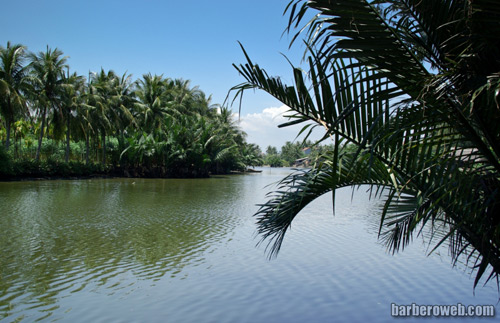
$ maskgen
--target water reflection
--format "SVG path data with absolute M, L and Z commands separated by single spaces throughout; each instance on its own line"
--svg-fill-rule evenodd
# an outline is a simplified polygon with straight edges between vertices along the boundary
M 117 290 L 124 281 L 113 279 L 121 275 L 131 275 L 136 279 L 157 280 L 166 275 L 173 277 L 181 275 L 185 265 L 196 266 L 205 262 L 205 253 L 232 231 L 239 219 L 232 213 L 239 210 L 234 204 L 241 189 L 239 182 L 218 178 L 191 181 L 175 180 L 149 180 L 133 179 L 11 183 L 0 183 L 0 204 L 3 210 L 0 220 L 0 313 L 5 317 L 15 313 L 17 307 L 22 310 L 40 308 L 49 315 L 63 292 L 74 293 L 82 290 L 90 283 Z M 126 279 L 124 284 L 134 284 L 134 279 Z
M 78 322 L 141 321 L 162 322 L 325 322 L 338 321 L 361 322 L 386 322 L 390 320 L 390 304 L 496 304 L 498 297 L 496 288 L 481 288 L 472 293 L 473 281 L 463 271 L 451 269 L 449 257 L 427 257 L 418 240 L 402 253 L 392 256 L 376 241 L 382 201 L 370 198 L 363 188 L 353 193 L 347 188 L 336 193 L 336 214 L 332 213 L 331 196 L 323 196 L 302 211 L 294 222 L 277 259 L 268 262 L 262 248 L 255 248 L 255 204 L 265 201 L 264 195 L 273 188 L 265 186 L 281 179 L 289 170 L 266 169 L 260 174 L 197 180 L 107 180 L 0 183 L 0 321 L 33 321 L 45 319 Z

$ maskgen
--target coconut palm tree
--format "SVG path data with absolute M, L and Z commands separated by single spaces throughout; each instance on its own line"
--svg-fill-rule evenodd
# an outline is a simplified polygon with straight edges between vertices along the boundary
M 180 113 L 190 113 L 193 111 L 190 111 L 194 91 L 199 90 L 196 88 L 190 89 L 190 80 L 176 79 L 167 79 L 165 83 L 167 88 L 166 87 L 166 92 L 169 104 L 169 108 Z
M 177 79 L 165 79 L 166 90 L 165 91 L 169 109 L 172 113 L 191 114 L 196 114 L 205 115 L 215 110 L 218 106 L 211 104 L 211 96 L 207 97 L 203 91 L 197 86 L 191 87 L 189 80 Z
M 500 127 L 500 95 L 500 4 L 494 1 L 440 0 L 345 0 L 341 1 L 317 0 L 311 1 L 293 0 L 287 8 L 290 15 L 288 30 L 300 28 L 293 38 L 292 43 L 304 35 L 307 48 L 306 69 L 293 68 L 294 85 L 286 85 L 278 78 L 271 77 L 247 56 L 246 64 L 235 66 L 247 81 L 233 88 L 237 96 L 247 89 L 263 89 L 290 107 L 292 120 L 283 126 L 311 121 L 325 130 L 325 137 L 334 138 L 334 148 L 312 170 L 295 173 L 282 180 L 279 190 L 257 212 L 258 230 L 271 248 L 271 255 L 275 255 L 279 250 L 285 234 L 296 215 L 309 203 L 324 193 L 348 186 L 368 185 L 386 201 L 381 214 L 380 234 L 392 251 L 403 249 L 416 234 L 428 229 L 435 233 L 435 248 L 444 243 L 448 244 L 455 262 L 463 258 L 476 269 L 475 287 L 482 276 L 487 281 L 500 273 Z M 356 149 L 343 149 L 347 142 Z M 484 276 L 488 269 L 492 274 Z
M 245 143 L 241 148 L 241 152 L 240 150 L 242 161 L 246 168 L 252 167 L 255 166 L 261 166 L 264 162 L 262 157 L 262 153 L 259 146 L 255 144 L 253 144 Z
M 207 96 L 202 90 L 196 89 L 193 96 L 194 105 L 194 109 L 196 113 L 206 116 L 210 117 L 214 117 L 221 108 L 220 104 L 212 103 L 212 95 Z
M 148 132 L 157 131 L 161 131 L 163 123 L 163 119 L 168 112 L 168 99 L 166 96 L 166 80 L 160 75 L 154 75 L 150 74 L 143 74 L 143 78 L 137 81 L 137 89 L 136 94 L 139 100 L 141 113 L 140 113 L 142 120 L 142 125 Z
M 96 130 L 92 119 L 94 112 L 95 108 L 95 104 L 98 99 L 98 97 L 93 93 L 93 89 L 91 83 L 91 76 L 89 75 L 87 82 L 86 87 L 81 94 L 81 98 L 82 102 L 78 107 L 77 112 L 78 117 L 77 120 L 77 125 L 78 133 L 85 138 L 85 161 L 88 165 L 90 161 L 90 142 L 91 136 L 96 135 Z
M 66 64 L 67 57 L 63 57 L 63 52 L 56 48 L 53 50 L 47 46 L 46 52 L 32 53 L 28 54 L 31 61 L 29 66 L 31 73 L 30 79 L 33 87 L 32 95 L 32 99 L 37 102 L 39 113 L 41 120 L 41 125 L 36 156 L 36 160 L 40 160 L 40 151 L 46 123 L 47 113 L 59 110 L 60 98 L 63 82 L 64 84 L 64 70 L 68 67 Z
M 112 111 L 115 115 L 114 120 L 115 128 L 120 145 L 120 150 L 124 149 L 124 131 L 128 128 L 137 128 L 137 122 L 132 113 L 138 109 L 138 103 L 134 89 L 134 83 L 131 81 L 132 75 L 125 73 L 120 77 L 115 77 L 112 84 L 113 86 L 112 92 L 113 92 L 111 103 L 112 101 Z
M 221 107 L 218 114 L 215 114 L 211 123 L 214 129 L 212 137 L 209 141 L 210 145 L 210 152 L 211 158 L 214 163 L 213 168 L 214 173 L 228 172 L 231 169 L 238 169 L 243 170 L 246 166 L 241 157 L 242 157 L 239 150 L 243 149 L 246 143 L 245 140 L 246 133 L 241 130 L 234 119 L 233 112 L 227 107 Z
M 70 74 L 68 69 L 66 76 L 65 74 L 64 79 L 62 86 L 61 95 L 61 102 L 60 106 L 62 115 L 65 122 L 66 134 L 66 142 L 65 161 L 69 162 L 71 128 L 72 124 L 73 114 L 76 115 L 79 107 L 82 103 L 83 96 L 85 83 L 84 77 L 76 74 L 77 73 Z
M 5 48 L 0 45 L 0 113 L 5 121 L 6 133 L 5 149 L 9 149 L 10 142 L 11 126 L 17 117 L 27 112 L 27 108 L 23 91 L 27 90 L 28 85 L 26 81 L 26 69 L 23 64 L 25 56 L 25 47 L 19 44 L 13 45 L 9 41 Z
M 91 107 L 91 119 L 97 133 L 100 133 L 102 142 L 102 164 L 106 165 L 106 135 L 113 130 L 114 120 L 115 114 L 112 110 L 112 106 L 114 86 L 114 82 L 117 76 L 112 70 L 105 72 L 102 68 L 100 72 L 92 75 L 91 84 L 88 95 L 88 103 Z

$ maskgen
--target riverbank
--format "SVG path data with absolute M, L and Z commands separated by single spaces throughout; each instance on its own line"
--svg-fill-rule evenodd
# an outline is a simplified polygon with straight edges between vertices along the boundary
M 182 167 L 168 169 L 164 167 L 152 167 L 138 166 L 134 167 L 130 166 L 126 167 L 118 165 L 107 165 L 69 161 L 69 163 L 51 160 L 44 161 L 28 160 L 21 160 L 10 163 L 7 167 L 0 167 L 0 180 L 5 182 L 12 181 L 54 180 L 70 180 L 100 178 L 207 178 L 213 175 L 246 174 L 247 173 L 259 173 L 260 171 L 254 169 L 240 170 L 233 170 L 226 172 L 222 171 L 215 173 Z

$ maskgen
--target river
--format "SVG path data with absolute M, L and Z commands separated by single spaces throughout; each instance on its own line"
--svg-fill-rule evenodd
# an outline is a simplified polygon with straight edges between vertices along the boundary
M 208 179 L 109 179 L 0 182 L 0 321 L 122 322 L 386 322 L 391 320 L 391 304 L 448 305 L 497 305 L 499 294 L 494 283 L 473 289 L 473 278 L 463 266 L 452 267 L 445 247 L 427 257 L 425 244 L 418 238 L 403 252 L 393 255 L 377 240 L 380 200 L 370 199 L 367 191 L 344 189 L 337 192 L 336 213 L 332 214 L 331 195 L 323 196 L 305 209 L 294 222 L 276 259 L 268 260 L 263 246 L 258 247 L 254 214 L 272 187 L 266 187 L 286 175 L 291 170 L 263 168 L 263 173 L 212 177 Z

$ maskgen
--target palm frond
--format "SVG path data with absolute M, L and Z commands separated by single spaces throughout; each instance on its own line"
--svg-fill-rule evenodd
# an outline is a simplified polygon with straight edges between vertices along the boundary
M 415 232 L 421 233 L 425 228 L 445 230 L 436 246 L 447 241 L 454 261 L 465 254 L 477 256 L 467 258 L 477 267 L 475 286 L 490 265 L 493 270 L 489 278 L 500 274 L 500 222 L 498 218 L 500 207 L 500 132 L 497 125 L 500 120 L 500 65 L 498 59 L 499 38 L 487 36 L 479 27 L 483 18 L 488 26 L 500 12 L 498 4 L 489 1 L 433 0 L 340 1 L 318 0 L 307 1 L 293 0 L 286 9 L 290 12 L 288 31 L 299 28 L 291 43 L 306 35 L 308 71 L 292 66 L 294 82 L 289 86 L 253 63 L 242 46 L 247 63 L 234 66 L 247 81 L 233 88 L 233 102 L 248 89 L 263 89 L 292 109 L 291 121 L 281 126 L 311 122 L 325 128 L 325 136 L 335 137 L 334 151 L 310 171 L 293 174 L 283 180 L 257 214 L 259 232 L 264 240 L 268 239 L 272 255 L 276 254 L 292 221 L 302 208 L 320 195 L 344 186 L 369 185 L 390 190 L 381 217 L 380 235 L 393 252 L 404 248 L 412 239 Z M 343 143 L 354 144 L 355 152 L 349 153 L 340 149 Z M 310 21 L 303 22 L 311 11 L 315 11 Z M 306 124 L 301 131 L 305 133 L 310 125 Z M 497 35 L 499 29 L 496 25 L 492 30 Z

